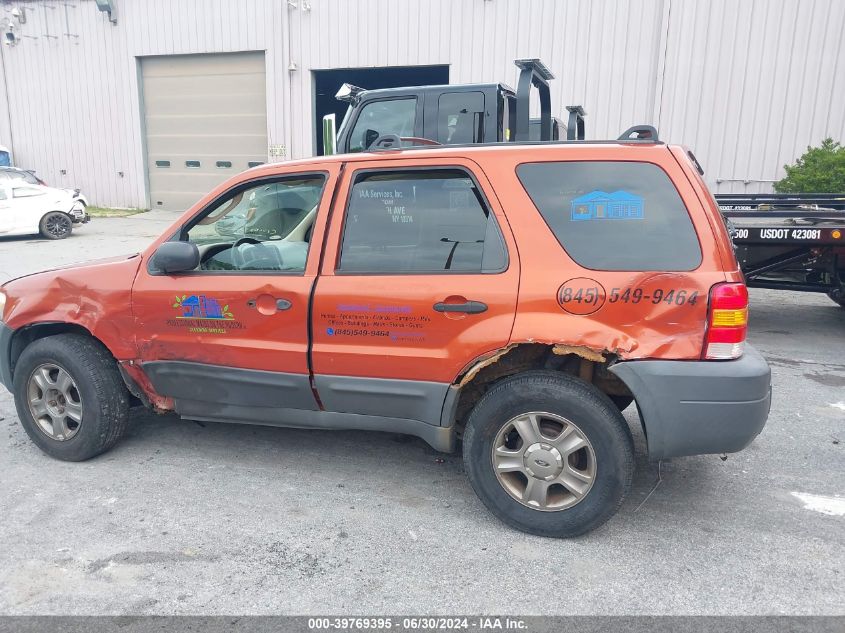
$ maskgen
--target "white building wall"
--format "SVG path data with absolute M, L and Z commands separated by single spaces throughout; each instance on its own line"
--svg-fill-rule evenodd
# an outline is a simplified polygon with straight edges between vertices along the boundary
M 515 57 L 541 57 L 558 77 L 553 83 L 553 108 L 563 117 L 565 104 L 583 104 L 587 110 L 587 138 L 613 138 L 634 122 L 656 124 L 663 139 L 692 147 L 707 172 L 708 183 L 717 191 L 767 191 L 782 174 L 782 166 L 826 136 L 845 139 L 845 1 L 831 0 L 404 0 L 295 0 L 295 9 L 285 0 L 116 0 L 118 25 L 112 26 L 91 0 L 24 0 L 0 4 L 0 21 L 9 17 L 12 6 L 26 6 L 28 20 L 15 31 L 20 44 L 2 48 L 16 163 L 33 168 L 51 184 L 81 187 L 98 205 L 147 206 L 137 58 L 153 55 L 265 50 L 266 54 L 269 144 L 285 146 L 287 157 L 309 156 L 313 149 L 313 90 L 311 70 L 366 66 L 450 64 L 451 83 L 499 81 L 516 84 Z M 0 145 L 10 143 L 3 85 L 0 80 Z

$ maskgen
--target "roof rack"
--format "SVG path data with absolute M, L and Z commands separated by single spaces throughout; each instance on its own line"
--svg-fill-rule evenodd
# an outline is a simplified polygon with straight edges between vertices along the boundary
M 617 140 L 621 141 L 636 140 L 649 140 L 658 141 L 658 133 L 656 128 L 650 125 L 636 125 L 629 128 L 619 136 Z
M 370 147 L 372 151 L 383 151 L 403 149 L 402 142 L 409 142 L 413 144 L 409 147 L 419 148 L 421 146 L 441 146 L 440 142 L 430 139 L 422 137 L 403 137 L 393 134 L 385 134 L 380 136 L 374 141 Z

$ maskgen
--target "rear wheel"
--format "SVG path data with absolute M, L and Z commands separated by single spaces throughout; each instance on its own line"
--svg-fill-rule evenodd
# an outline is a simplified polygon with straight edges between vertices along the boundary
M 634 400 L 633 396 L 623 395 L 609 395 L 609 397 L 621 412 L 628 408 Z
M 35 444 L 50 456 L 67 461 L 83 461 L 110 449 L 125 433 L 128 421 L 129 396 L 117 369 L 115 360 L 101 344 L 85 335 L 63 334 L 37 340 L 24 349 L 15 367 L 13 387 L 17 412 L 22 425 Z
M 842 307 L 845 308 L 845 288 L 839 288 L 833 290 L 828 293 L 828 296 L 835 302 Z
M 72 233 L 72 219 L 66 214 L 58 211 L 54 211 L 46 214 L 41 220 L 39 225 L 40 233 L 44 238 L 54 240 L 67 238 Z
M 520 530 L 541 536 L 573 537 L 597 528 L 616 512 L 630 489 L 634 463 L 633 442 L 627 425 L 613 402 L 589 384 L 569 375 L 543 371 L 530 371 L 504 380 L 485 394 L 473 410 L 467 422 L 463 443 L 465 467 L 474 490 L 485 505 L 502 521 Z

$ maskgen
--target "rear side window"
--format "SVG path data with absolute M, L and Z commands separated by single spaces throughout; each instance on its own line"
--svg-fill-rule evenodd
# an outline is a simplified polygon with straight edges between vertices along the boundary
M 390 274 L 463 272 L 468 273 L 500 272 L 508 265 L 504 242 L 495 219 L 474 181 L 466 172 L 458 169 L 367 172 L 357 177 L 351 191 L 346 215 L 339 270 L 346 273 Z
M 666 173 L 651 163 L 578 161 L 521 164 L 517 169 L 517 174 L 528 194 L 561 245 L 572 259 L 585 268 L 601 270 L 659 271 L 684 271 L 696 269 L 701 264 L 701 251 L 694 227 L 681 197 Z
M 27 187 L 19 187 L 17 188 L 13 188 L 12 193 L 13 197 L 16 198 L 31 197 L 43 195 L 45 192 L 38 189 L 31 188 Z
M 445 93 L 440 96 L 438 102 L 438 140 L 445 144 L 465 144 L 482 142 L 484 133 L 483 129 L 485 109 L 483 92 L 471 91 L 473 92 L 463 92 Z

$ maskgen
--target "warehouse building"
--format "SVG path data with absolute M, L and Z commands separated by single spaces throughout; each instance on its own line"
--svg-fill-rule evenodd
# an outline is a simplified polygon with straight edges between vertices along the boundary
M 582 104 L 587 112 L 587 138 L 614 138 L 632 124 L 654 124 L 664 140 L 693 148 L 715 192 L 766 192 L 783 174 L 782 166 L 825 138 L 845 139 L 845 2 L 835 0 L 309 0 L 1 0 L 0 25 L 4 33 L 0 87 L 0 144 L 10 149 L 15 165 L 33 169 L 52 186 L 80 187 L 96 205 L 184 209 L 219 182 L 251 165 L 318 154 L 321 116 L 345 110 L 332 96 L 344 80 L 366 88 L 437 83 L 516 82 L 515 58 L 540 57 L 557 77 L 552 83 L 553 112 L 564 119 L 564 105 Z

